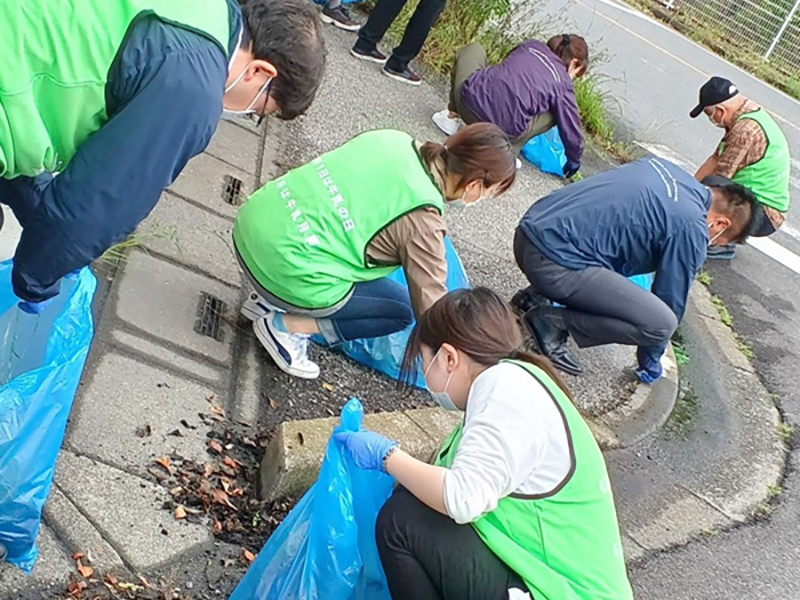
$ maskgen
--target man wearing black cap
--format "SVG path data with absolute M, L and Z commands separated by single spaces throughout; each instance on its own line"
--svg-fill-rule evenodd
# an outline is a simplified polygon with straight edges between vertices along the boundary
M 741 94 L 733 83 L 721 77 L 713 77 L 700 88 L 699 103 L 689 114 L 694 119 L 703 112 L 715 126 L 726 129 L 725 135 L 715 151 L 696 173 L 696 178 L 702 181 L 711 175 L 732 180 L 752 190 L 759 203 L 760 210 L 755 219 L 751 235 L 758 237 L 771 235 L 782 225 L 789 207 L 790 158 L 788 142 L 773 118 L 758 105 Z M 708 258 L 733 258 L 735 250 L 733 244 L 709 249 Z

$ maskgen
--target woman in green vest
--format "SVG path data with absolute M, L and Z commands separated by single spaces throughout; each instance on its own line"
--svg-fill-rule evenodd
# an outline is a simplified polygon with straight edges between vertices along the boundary
M 515 180 L 515 157 L 507 136 L 495 125 L 483 123 L 464 128 L 441 144 L 430 142 L 418 145 L 409 134 L 394 130 L 379 130 L 362 133 L 342 146 L 268 183 L 248 200 L 238 214 L 232 235 L 238 260 L 255 290 L 241 311 L 252 320 L 256 336 L 280 368 L 291 375 L 311 379 L 319 376 L 319 367 L 306 356 L 309 336 L 320 333 L 329 343 L 384 336 L 405 328 L 446 292 L 445 224 L 442 217 L 445 205 L 463 204 L 468 206 L 505 192 Z M 409 289 L 386 277 L 402 266 Z
M 420 317 L 407 346 L 403 372 L 412 375 L 420 362 L 432 397 L 445 409 L 464 411 L 464 422 L 447 438 L 432 465 L 416 460 L 398 448 L 397 444 L 369 430 L 335 434 L 360 468 L 388 471 L 400 485 L 378 515 L 376 530 L 378 549 L 393 600 L 631 600 L 632 594 L 626 571 L 612 494 L 604 459 L 589 429 L 574 406 L 564 384 L 545 358 L 517 351 L 522 341 L 519 327 L 507 303 L 489 289 L 481 288 L 448 293 Z

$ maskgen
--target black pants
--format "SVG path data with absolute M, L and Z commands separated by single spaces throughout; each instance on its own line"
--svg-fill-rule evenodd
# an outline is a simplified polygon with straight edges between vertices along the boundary
M 406 28 L 400 45 L 395 48 L 387 63 L 387 67 L 396 70 L 401 71 L 407 68 L 409 62 L 418 55 L 434 23 L 445 6 L 446 0 L 420 0 L 420 1 Z M 367 52 L 374 50 L 405 5 L 407 0 L 378 0 L 365 25 L 360 29 L 356 46 L 360 50 Z
M 568 269 L 552 261 L 543 255 L 521 230 L 517 229 L 514 241 L 514 252 L 517 263 L 528 279 L 534 292 L 564 306 L 563 315 L 566 326 L 580 348 L 614 343 L 647 347 L 656 346 L 669 340 L 677 327 L 677 318 L 670 308 L 654 294 L 640 287 L 622 275 L 601 267 L 592 267 L 581 270 Z
M 376 536 L 379 553 L 393 600 L 507 600 L 509 588 L 527 589 L 521 579 L 502 562 L 482 541 L 472 526 L 456 524 L 452 519 L 433 510 L 425 505 L 404 488 L 398 487 L 379 513 L 376 528 Z

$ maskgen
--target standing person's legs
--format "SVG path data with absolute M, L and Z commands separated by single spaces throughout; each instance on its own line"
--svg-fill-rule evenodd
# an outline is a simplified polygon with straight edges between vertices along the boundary
M 511 140 L 512 146 L 518 155 L 521 150 L 530 139 L 547 131 L 555 125 L 555 119 L 551 112 L 546 112 L 535 115 L 532 119 L 526 132 L 517 138 Z
M 376 524 L 376 537 L 380 556 L 391 595 L 394 600 L 507 600 L 509 588 L 525 589 L 524 583 L 482 541 L 472 526 L 456 524 L 452 519 L 429 508 L 404 488 L 399 487 L 382 508 Z
M 485 50 L 478 42 L 472 42 L 457 51 L 451 75 L 451 82 L 448 109 L 458 114 L 467 125 L 479 121 L 469 109 L 465 107 L 461 100 L 461 88 L 468 78 L 477 71 L 486 68 L 488 62 Z
M 367 21 L 361 28 L 358 34 L 358 38 L 355 44 L 355 49 L 365 53 L 368 53 L 376 49 L 378 44 L 381 40 L 392 23 L 400 13 L 407 0 L 378 0 Z
M 385 66 L 386 70 L 401 71 L 406 70 L 410 61 L 418 55 L 434 23 L 444 8 L 446 0 L 420 0 L 420 1 L 407 26 L 400 44 L 394 50 Z

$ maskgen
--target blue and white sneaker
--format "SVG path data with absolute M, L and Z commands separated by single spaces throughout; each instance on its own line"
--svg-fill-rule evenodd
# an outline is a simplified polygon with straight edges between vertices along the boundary
M 280 369 L 290 375 L 306 379 L 315 379 L 319 377 L 320 371 L 319 366 L 308 358 L 307 350 L 310 336 L 299 334 L 293 334 L 277 330 L 273 323 L 276 313 L 272 312 L 264 317 L 253 321 L 253 329 L 256 336 L 262 345 Z

